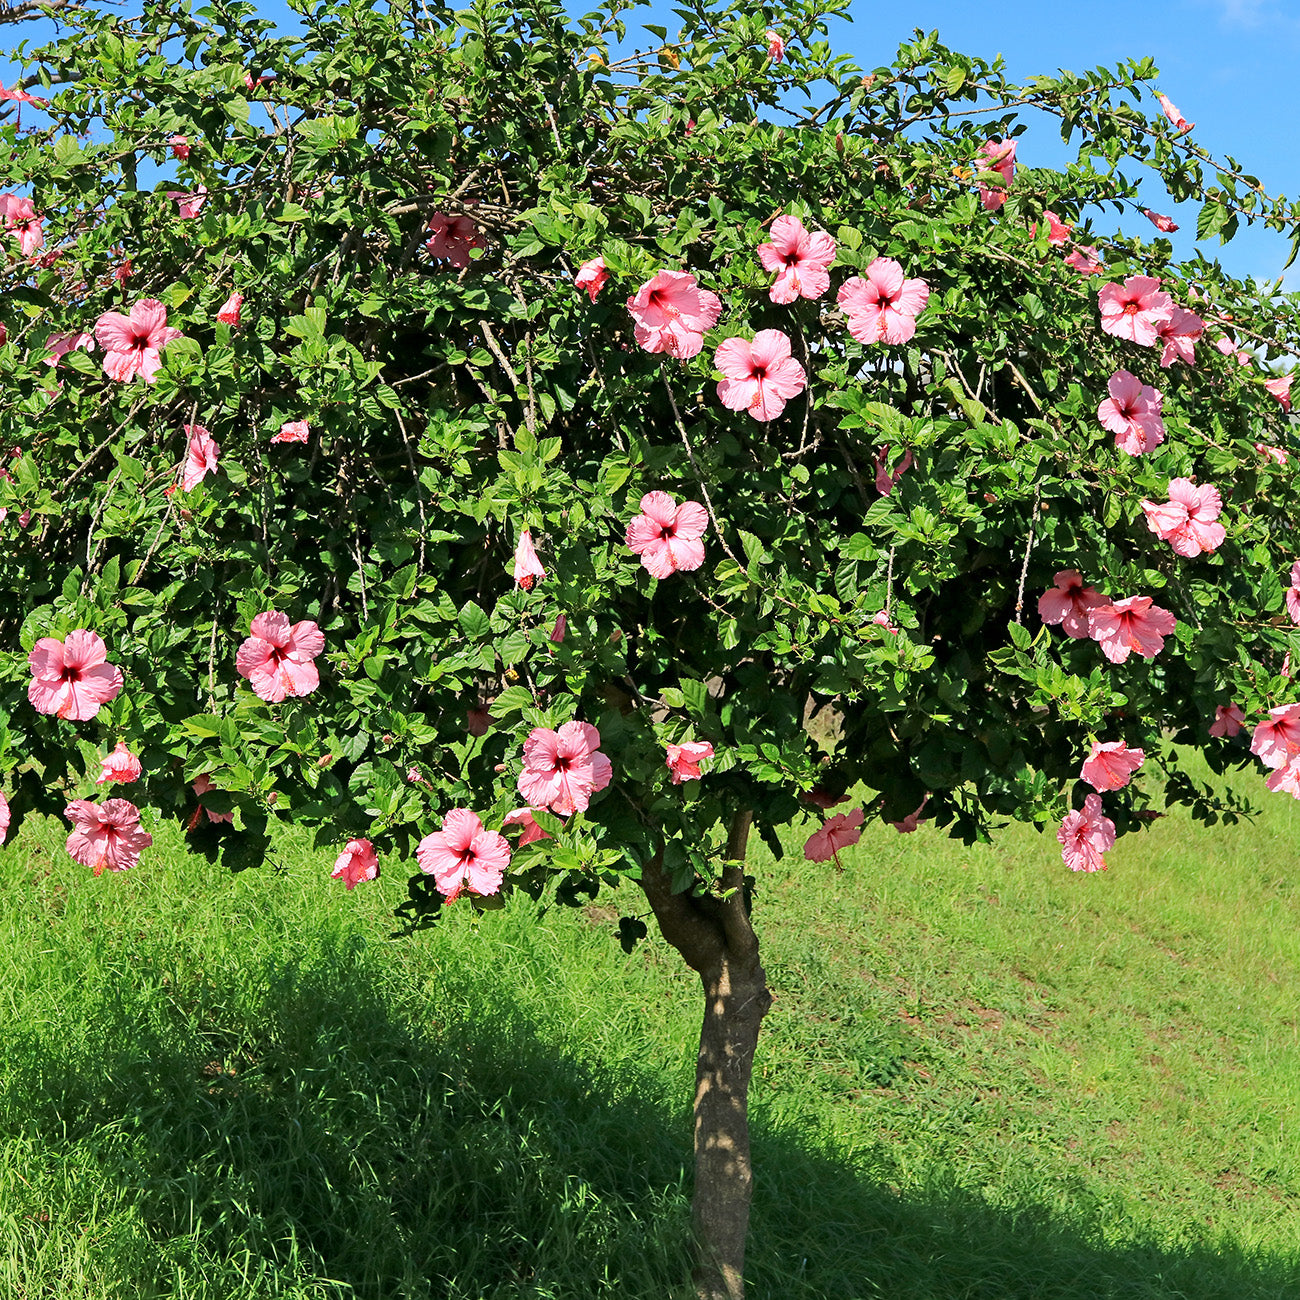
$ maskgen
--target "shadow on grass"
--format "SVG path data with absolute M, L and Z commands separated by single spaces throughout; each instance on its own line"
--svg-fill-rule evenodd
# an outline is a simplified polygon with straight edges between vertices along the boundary
M 339 942 L 291 969 L 265 967 L 251 999 L 245 971 L 237 989 L 209 976 L 161 1004 L 97 994 L 75 1011 L 86 1025 L 15 1035 L 5 1112 L 56 1159 L 92 1160 L 109 1180 L 127 1188 L 149 1238 L 176 1276 L 203 1275 L 213 1295 L 278 1295 L 277 1284 L 239 1286 L 250 1261 L 313 1296 L 370 1300 L 620 1296 L 649 1300 L 681 1294 L 690 1136 L 685 1101 L 663 1097 L 663 1076 L 629 1066 L 606 1074 L 562 1056 L 497 993 L 474 984 L 442 988 L 428 1028 L 415 1028 L 374 986 L 376 963 L 364 945 Z M 1300 1293 L 1295 1263 L 1225 1250 L 1098 1247 L 1100 1225 L 1064 1224 L 1041 1205 L 997 1210 L 977 1196 L 940 1188 L 925 1196 L 892 1194 L 873 1174 L 833 1162 L 781 1132 L 755 1134 L 758 1186 L 750 1256 L 751 1294 L 764 1298 L 889 1296 L 909 1300 L 1078 1300 L 1082 1297 L 1278 1298 Z M 122 1293 L 142 1297 L 176 1294 L 158 1268 L 155 1279 L 121 1277 Z

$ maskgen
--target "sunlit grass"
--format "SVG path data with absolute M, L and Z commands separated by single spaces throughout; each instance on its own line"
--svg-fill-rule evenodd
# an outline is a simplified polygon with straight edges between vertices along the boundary
M 520 899 L 480 924 L 459 904 L 429 933 L 393 941 L 391 909 L 406 893 L 400 869 L 349 894 L 328 878 L 329 856 L 288 844 L 280 868 L 227 876 L 164 835 L 136 871 L 96 880 L 65 856 L 60 826 L 46 822 L 0 854 L 0 1296 L 15 1297 L 367 1298 L 672 1296 L 682 1289 L 698 983 L 659 941 L 624 956 L 614 936 L 619 910 L 645 911 L 632 890 L 577 913 Z M 757 914 L 776 1002 L 759 1049 L 753 1107 L 758 1184 L 750 1259 L 754 1295 L 769 1297 L 1279 1297 L 1300 1292 L 1300 1169 L 1291 1136 L 1300 1121 L 1300 1042 L 1297 1037 L 1300 913 L 1293 866 L 1300 807 L 1264 794 L 1261 821 L 1208 832 L 1175 815 L 1120 843 L 1101 877 L 1066 873 L 1053 839 L 1012 828 L 990 846 L 967 851 L 928 827 L 911 836 L 875 830 L 835 868 L 758 857 Z

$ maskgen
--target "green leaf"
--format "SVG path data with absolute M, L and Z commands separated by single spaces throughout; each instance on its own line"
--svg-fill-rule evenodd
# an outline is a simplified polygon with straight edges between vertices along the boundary
M 475 602 L 469 601 L 461 608 L 458 614 L 458 621 L 465 635 L 472 640 L 477 640 L 486 636 L 490 628 L 490 619 L 486 612 Z

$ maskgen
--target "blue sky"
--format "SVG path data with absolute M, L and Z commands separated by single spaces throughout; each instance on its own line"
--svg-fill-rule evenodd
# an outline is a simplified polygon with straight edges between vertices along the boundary
M 832 42 L 868 69 L 889 62 L 913 28 L 938 29 L 944 42 L 960 52 L 989 58 L 1001 52 L 1015 81 L 1063 67 L 1077 71 L 1149 54 L 1161 70 L 1160 87 L 1196 125 L 1194 140 L 1215 155 L 1232 154 L 1248 172 L 1259 176 L 1270 194 L 1283 193 L 1300 198 L 1300 139 L 1292 115 L 1294 70 L 1300 57 L 1300 0 L 1079 0 L 1071 6 L 1049 6 L 1046 0 L 908 0 L 903 5 L 854 0 L 852 24 L 836 24 Z M 1280 273 L 1289 248 L 1282 237 L 1263 230 L 1243 231 L 1226 249 L 1211 240 L 1205 249 L 1235 275 L 1273 279 Z M 1065 156 L 1057 134 L 1045 123 L 1033 126 L 1019 147 L 1019 157 L 1028 165 L 1059 163 Z M 1174 214 L 1184 228 L 1174 239 L 1179 253 L 1191 252 L 1196 209 L 1176 209 L 1156 190 L 1146 196 L 1152 207 Z M 0 28 L 0 43 L 39 42 L 44 22 Z M 674 23 L 669 0 L 657 0 L 642 20 Z M 264 17 L 291 20 L 283 0 L 268 0 L 259 6 Z M 1299 265 L 1288 274 L 1288 287 L 1300 288 Z M 11 85 L 16 71 L 0 61 L 0 71 Z M 1150 226 L 1140 218 L 1131 233 L 1151 234 Z

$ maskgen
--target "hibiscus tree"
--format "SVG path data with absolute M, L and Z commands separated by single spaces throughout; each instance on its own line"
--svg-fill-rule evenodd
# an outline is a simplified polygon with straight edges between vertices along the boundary
M 0 779 L 11 836 L 33 810 L 72 820 L 69 850 L 92 869 L 147 868 L 147 818 L 176 817 L 191 848 L 242 867 L 268 855 L 278 819 L 312 829 L 338 896 L 391 895 L 406 925 L 452 924 L 527 896 L 611 900 L 646 917 L 699 977 L 704 1016 L 697 1058 L 694 1234 L 700 1295 L 738 1300 L 751 1193 L 746 1090 L 770 997 L 752 905 L 750 831 L 793 850 L 808 891 L 830 888 L 868 823 L 975 841 L 1009 819 L 1058 826 L 1063 870 L 1130 869 L 1116 846 L 1171 800 L 1208 819 L 1238 806 L 1180 770 L 1182 746 L 1200 746 L 1214 774 L 1245 768 L 1263 798 L 1300 795 L 1300 570 L 1293 527 L 1300 501 L 1289 407 L 1300 313 L 1263 280 L 1235 281 L 1209 255 L 1179 262 L 1160 213 L 1223 236 L 1259 218 L 1294 236 L 1300 212 L 1216 165 L 1137 63 L 1106 78 L 971 79 L 965 59 L 927 37 L 884 74 L 835 57 L 815 3 L 784 11 L 684 5 L 641 64 L 613 34 L 636 14 L 608 3 L 584 23 L 563 24 L 543 1 L 419 13 L 322 0 L 291 34 L 269 37 L 249 8 L 62 9 L 55 44 L 25 49 L 24 86 L 58 85 L 47 106 L 9 96 L 0 116 L 28 113 L 0 157 L 0 354 L 0 628 L 8 656 Z M 1081 165 L 1054 171 L 1040 110 L 1066 124 Z M 1144 200 L 1096 178 L 1098 156 L 1118 175 L 1145 171 Z

